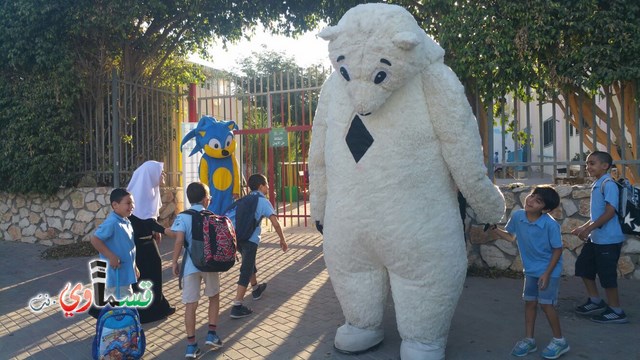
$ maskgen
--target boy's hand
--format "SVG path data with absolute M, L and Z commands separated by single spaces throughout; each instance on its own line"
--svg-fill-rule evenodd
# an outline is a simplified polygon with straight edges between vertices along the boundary
M 548 273 L 544 273 L 539 279 L 538 282 L 538 286 L 540 290 L 543 290 L 547 288 L 549 281 L 549 275 Z
M 179 263 L 177 262 L 173 262 L 172 267 L 172 269 L 174 276 L 179 276 L 180 272 Z
M 288 251 L 288 246 L 287 242 L 283 239 L 281 239 L 280 242 L 280 246 L 282 250 L 282 251 L 286 253 L 287 249 Z
M 582 241 L 586 241 L 589 235 L 589 233 L 587 230 L 586 232 L 587 228 L 583 225 L 571 231 L 572 234 L 578 236 Z
M 140 273 L 138 268 L 136 264 L 135 269 L 136 279 L 139 279 L 140 277 Z
M 118 269 L 120 266 L 120 259 L 115 255 L 113 255 L 108 258 L 110 266 L 114 269 Z
M 489 230 L 493 230 L 497 228 L 497 225 L 495 224 L 490 224 L 488 223 L 484 225 L 483 230 L 485 232 Z
M 159 245 L 161 241 L 161 234 L 156 232 L 153 232 L 152 236 L 154 241 Z

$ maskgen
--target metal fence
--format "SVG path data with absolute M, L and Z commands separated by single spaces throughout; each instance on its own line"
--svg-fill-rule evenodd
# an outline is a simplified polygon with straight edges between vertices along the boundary
M 562 93 L 544 100 L 530 90 L 528 103 L 506 95 L 499 104 L 474 105 L 487 116 L 479 116 L 488 170 L 497 183 L 518 181 L 528 183 L 552 182 L 559 183 L 588 183 L 584 162 L 587 154 L 596 149 L 612 153 L 617 174 L 638 183 L 640 179 L 639 140 L 640 110 L 637 99 L 637 83 L 602 89 L 599 94 Z M 238 156 L 243 179 L 256 172 L 267 174 L 272 187 L 271 196 L 281 213 L 289 216 L 285 221 L 307 222 L 308 188 L 307 155 L 313 119 L 321 85 L 330 71 L 280 73 L 254 78 L 213 77 L 203 84 L 197 100 L 198 119 L 201 115 L 212 115 L 218 119 L 235 120 L 238 124 Z M 120 80 L 114 72 L 111 84 L 105 84 L 81 107 L 84 124 L 81 172 L 96 180 L 97 185 L 116 186 L 125 184 L 134 169 L 145 160 L 162 160 L 168 173 L 167 186 L 184 185 L 180 156 L 181 124 L 186 118 L 185 91 L 153 88 Z
M 624 177 L 635 183 L 640 182 L 640 161 L 638 157 L 640 149 L 639 135 L 640 121 L 640 109 L 637 99 L 637 84 L 629 83 L 623 86 L 604 88 L 597 94 L 592 95 L 581 92 L 573 93 L 567 92 L 545 99 L 537 96 L 531 90 L 527 95 L 533 100 L 526 102 L 517 100 L 506 96 L 502 104 L 490 104 L 485 108 L 497 111 L 488 111 L 489 119 L 487 123 L 489 136 L 485 139 L 485 147 L 489 147 L 488 168 L 493 169 L 496 179 L 521 180 L 533 182 L 549 182 L 575 184 L 591 182 L 585 169 L 585 159 L 588 154 L 596 150 L 608 152 L 612 155 L 615 167 L 611 170 L 615 176 Z
M 198 116 L 211 115 L 218 119 L 235 120 L 241 130 L 236 131 L 238 145 L 237 156 L 243 181 L 254 173 L 264 173 L 270 182 L 270 199 L 274 203 L 279 216 L 285 225 L 306 225 L 309 218 L 308 195 L 308 179 L 307 156 L 310 142 L 312 121 L 321 86 L 329 73 L 328 69 L 317 69 L 306 71 L 280 73 L 248 79 L 223 77 L 210 79 L 206 87 L 214 92 L 197 99 Z
M 111 84 L 103 84 L 94 96 L 85 100 L 81 110 L 83 119 L 82 162 L 80 171 L 84 176 L 94 180 L 97 186 L 125 186 L 134 169 L 146 160 L 157 160 L 165 163 L 164 167 L 167 174 L 166 185 L 177 186 L 179 179 L 179 153 L 178 130 L 184 109 L 183 94 L 177 90 L 160 89 L 120 80 L 114 70 Z

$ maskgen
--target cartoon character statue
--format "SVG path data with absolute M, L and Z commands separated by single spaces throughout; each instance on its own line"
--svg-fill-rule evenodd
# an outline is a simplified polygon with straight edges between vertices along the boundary
M 402 340 L 400 351 L 401 359 L 443 359 L 450 323 L 465 280 L 467 265 L 466 247 L 457 199 L 457 188 L 464 195 L 480 221 L 494 224 L 502 218 L 505 208 L 503 195 L 487 176 L 477 124 L 458 77 L 443 62 L 444 50 L 420 28 L 410 13 L 400 6 L 377 3 L 359 5 L 347 11 L 338 23 L 321 31 L 318 36 L 329 41 L 329 55 L 335 70 L 323 85 L 313 125 L 309 159 L 311 216 L 323 234 L 324 257 L 332 283 L 346 320 L 336 333 L 333 345 L 341 352 L 356 353 L 373 348 L 383 340 L 382 320 L 389 290 L 393 298 L 398 330 Z
M 233 130 L 238 129 L 237 124 L 233 121 L 219 121 L 209 116 L 203 116 L 199 121 L 196 127 L 185 135 L 181 143 L 181 148 L 188 141 L 195 138 L 196 144 L 189 157 L 198 152 L 204 152 L 199 165 L 199 175 L 200 181 L 208 185 L 210 189 L 211 200 L 208 209 L 216 214 L 221 214 L 232 204 L 234 197 L 238 197 L 240 193 L 240 182 L 238 165 L 234 155 L 236 145 Z

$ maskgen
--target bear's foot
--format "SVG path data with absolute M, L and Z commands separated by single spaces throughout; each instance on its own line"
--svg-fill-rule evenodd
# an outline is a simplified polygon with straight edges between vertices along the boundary
M 432 344 L 421 343 L 416 341 L 411 341 L 403 340 L 401 344 L 400 351 L 400 356 L 401 360 L 440 360 L 445 359 L 445 349 L 444 347 Z
M 336 350 L 342 353 L 354 355 L 373 350 L 382 342 L 384 335 L 382 329 L 370 330 L 358 328 L 349 324 L 344 324 L 337 330 L 334 342 L 334 346 Z

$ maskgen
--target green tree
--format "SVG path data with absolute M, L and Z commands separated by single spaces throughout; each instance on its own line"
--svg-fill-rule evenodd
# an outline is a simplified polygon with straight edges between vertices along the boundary
M 198 68 L 182 60 L 191 52 L 206 54 L 207 46 L 215 36 L 225 42 L 239 39 L 245 30 L 253 28 L 259 21 L 272 31 L 291 34 L 313 28 L 319 20 L 332 15 L 332 9 L 324 3 L 309 0 L 295 3 L 275 1 L 232 2 L 208 0 L 155 0 L 140 2 L 120 0 L 64 0 L 56 1 L 34 0 L 12 0 L 0 4 L 0 93 L 3 107 L 0 111 L 0 135 L 11 142 L 2 142 L 0 156 L 0 189 L 21 192 L 54 192 L 59 186 L 69 184 L 81 166 L 77 154 L 85 137 L 81 132 L 84 122 L 92 113 L 99 118 L 109 104 L 107 96 L 112 70 L 117 69 L 122 80 L 154 86 L 172 86 L 201 78 Z M 20 152 L 25 148 L 38 149 L 34 144 L 48 145 L 43 151 L 57 162 L 24 161 Z M 44 122 L 49 125 L 34 131 L 32 122 Z M 102 154 L 108 154 L 112 144 L 101 145 Z M 107 122 L 102 122 L 98 127 L 107 131 Z M 22 137 L 23 133 L 31 135 L 28 143 Z M 13 139 L 23 141 L 17 145 Z
M 577 1 L 556 1 L 540 0 L 521 2 L 495 0 L 491 1 L 464 1 L 450 6 L 433 19 L 422 18 L 422 24 L 430 24 L 438 39 L 448 52 L 447 61 L 465 82 L 468 90 L 475 91 L 485 100 L 499 100 L 504 94 L 511 93 L 522 99 L 527 99 L 527 86 L 531 87 L 539 97 L 560 107 L 572 115 L 567 119 L 577 129 L 583 129 L 585 146 L 593 152 L 597 143 L 606 146 L 610 141 L 613 160 L 638 158 L 638 130 L 633 128 L 637 115 L 637 81 L 640 77 L 640 10 L 640 3 L 632 0 L 599 1 L 595 0 Z M 614 100 L 609 114 L 597 104 L 599 95 L 610 96 Z M 627 167 L 628 177 L 639 181 L 637 167 Z M 425 4 L 424 10 L 442 3 L 434 0 Z M 610 125 L 611 137 L 607 133 L 607 127 L 596 125 L 600 123 Z
M 457 1 L 435 0 L 401 0 L 388 2 L 404 6 L 413 14 L 420 26 L 435 38 L 446 51 L 445 62 L 453 69 L 464 84 L 473 107 L 477 96 L 482 102 L 480 108 L 475 109 L 483 138 L 488 139 L 487 110 L 491 102 L 500 103 L 506 94 L 513 94 L 517 99 L 529 100 L 528 89 L 544 100 L 551 102 L 570 112 L 569 122 L 577 129 L 583 129 L 585 146 L 592 151 L 597 143 L 602 145 L 613 144 L 611 151 L 614 160 L 633 160 L 638 158 L 639 136 L 635 121 L 638 116 L 638 95 L 637 82 L 640 76 L 640 2 L 633 0 L 538 0 L 524 1 L 502 0 L 467 0 Z M 338 17 L 331 17 L 330 22 L 335 23 L 346 10 L 357 3 L 348 1 L 335 4 Z M 613 100 L 609 114 L 597 104 L 599 95 L 610 96 Z M 631 179 L 640 180 L 637 167 L 626 167 Z M 496 105 L 494 115 L 499 118 L 502 108 Z M 611 131 L 609 136 L 607 129 L 597 123 L 609 124 Z

